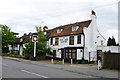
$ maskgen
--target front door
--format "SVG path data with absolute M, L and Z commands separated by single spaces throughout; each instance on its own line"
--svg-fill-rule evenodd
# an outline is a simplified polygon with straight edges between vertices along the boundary
M 56 58 L 56 50 L 53 50 L 53 57 Z

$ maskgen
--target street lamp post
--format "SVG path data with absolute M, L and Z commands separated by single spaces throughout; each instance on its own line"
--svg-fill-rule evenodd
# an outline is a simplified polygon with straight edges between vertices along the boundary
M 32 40 L 33 43 L 34 41 L 34 58 L 32 59 L 36 60 L 36 42 L 38 42 L 38 36 L 37 35 L 33 35 Z

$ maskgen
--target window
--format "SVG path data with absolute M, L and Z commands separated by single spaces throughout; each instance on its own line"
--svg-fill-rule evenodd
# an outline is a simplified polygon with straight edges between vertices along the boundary
M 69 40 L 70 44 L 69 42 L 70 45 L 74 45 L 74 36 L 70 36 L 70 42 Z
M 76 58 L 76 54 L 75 56 L 76 53 L 72 53 L 72 58 L 75 59 Z
M 53 45 L 53 38 L 51 38 L 50 45 Z
M 76 31 L 79 27 L 80 26 L 73 26 L 72 29 L 72 31 Z
M 101 45 L 103 45 L 103 40 L 101 40 Z
M 76 49 L 66 49 L 66 53 L 65 54 L 66 58 L 71 59 L 71 58 L 74 59 L 76 58 Z
M 71 52 L 69 52 L 69 58 L 71 58 Z
M 76 57 L 76 49 L 72 49 L 72 58 L 75 59 Z
M 80 44 L 81 44 L 81 35 L 78 35 L 78 37 L 77 41 L 78 39 L 77 43 Z
M 57 29 L 57 33 L 61 33 L 63 30 L 64 29 Z
M 58 45 L 59 39 L 60 38 L 55 38 L 55 45 Z
M 66 58 L 68 58 L 68 53 L 66 51 Z
M 66 49 L 66 58 L 68 58 L 68 49 Z

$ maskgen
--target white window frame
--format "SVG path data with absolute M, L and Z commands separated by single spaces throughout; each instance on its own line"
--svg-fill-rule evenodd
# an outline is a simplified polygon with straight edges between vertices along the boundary
M 80 26 L 73 26 L 72 29 L 72 31 L 76 31 L 79 27 Z
M 57 33 L 61 33 L 63 30 L 64 29 L 57 29 Z

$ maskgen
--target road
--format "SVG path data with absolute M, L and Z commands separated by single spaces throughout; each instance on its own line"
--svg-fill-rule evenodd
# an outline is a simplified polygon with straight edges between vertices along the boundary
M 84 69 L 81 68 L 81 69 L 82 72 L 77 73 L 79 72 L 70 71 L 74 69 L 75 70 L 76 68 L 76 70 L 78 69 L 73 66 L 71 68 L 69 65 L 69 67 L 61 65 L 63 67 L 60 67 L 60 65 L 50 64 L 46 64 L 48 63 L 44 64 L 45 63 L 41 62 L 40 65 L 31 63 L 30 62 L 16 61 L 4 58 L 2 60 L 2 78 L 107 78 L 104 76 L 102 76 L 102 72 L 100 72 L 101 74 L 101 76 L 99 76 L 95 75 L 97 73 L 95 72 L 94 71 L 94 76 L 91 72 L 89 74 L 89 69 L 87 70 L 86 71 L 87 67 L 84 67 Z M 114 77 L 117 78 L 117 76 L 115 74 L 118 74 L 115 72 Z M 82 70 L 85 70 L 84 73 Z M 110 75 L 112 75 L 111 73 Z

